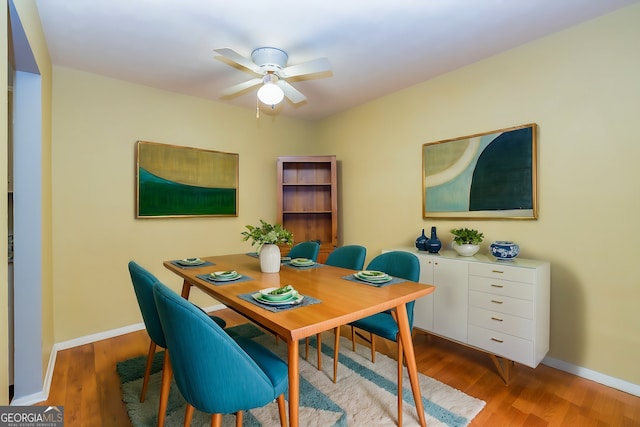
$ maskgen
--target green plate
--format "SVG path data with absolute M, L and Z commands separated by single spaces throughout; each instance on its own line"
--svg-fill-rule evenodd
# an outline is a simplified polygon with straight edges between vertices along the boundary
M 316 264 L 313 260 L 305 258 L 295 258 L 290 261 L 292 265 L 299 266 L 310 266 Z
M 209 274 L 209 278 L 214 281 L 231 281 L 236 280 L 242 277 L 244 277 L 236 272 L 234 275 L 219 276 L 214 273 Z
M 288 300 L 280 301 L 271 301 L 263 298 L 263 295 L 259 292 L 251 295 L 257 301 L 264 304 L 276 306 L 283 305 L 293 305 L 298 304 L 304 300 L 304 296 L 297 293 L 297 291 L 293 291 L 295 296 L 292 295 Z
M 194 266 L 201 265 L 205 263 L 206 262 L 198 258 L 186 258 L 188 259 L 183 259 L 176 262 L 180 265 L 187 266 Z
M 286 292 L 278 294 L 272 294 L 271 292 L 281 288 L 279 287 L 273 287 L 264 289 L 259 291 L 262 300 L 265 300 L 273 302 L 281 301 L 285 301 L 289 300 L 293 298 L 294 292 L 297 296 L 297 292 L 289 285 L 290 289 Z
M 374 275 L 362 274 L 365 272 L 359 272 L 354 274 L 355 277 L 360 280 L 372 283 L 385 283 L 391 280 L 392 278 L 384 272 L 382 275 Z

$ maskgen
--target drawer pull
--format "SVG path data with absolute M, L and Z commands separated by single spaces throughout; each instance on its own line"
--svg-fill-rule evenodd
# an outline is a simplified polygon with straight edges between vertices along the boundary
M 492 303 L 501 304 L 503 304 L 503 301 L 493 300 L 491 300 Z
M 491 287 L 500 288 L 504 288 L 504 285 L 495 284 L 491 284 Z
M 503 343 L 503 340 L 502 340 L 495 338 L 492 337 L 491 340 L 499 343 Z
M 503 274 L 504 272 L 505 271 L 495 270 L 496 269 L 492 270 L 492 274 L 493 273 Z
M 503 319 L 495 317 L 491 317 L 491 319 L 497 321 L 502 322 L 503 320 Z

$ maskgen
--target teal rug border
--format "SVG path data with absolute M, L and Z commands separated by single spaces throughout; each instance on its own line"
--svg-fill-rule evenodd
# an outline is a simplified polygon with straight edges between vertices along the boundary
M 378 374 L 374 371 L 360 364 L 340 352 L 338 358 L 339 362 L 369 381 L 384 389 L 395 396 L 397 396 L 397 383 L 389 380 Z M 451 427 L 466 427 L 471 421 L 466 418 L 458 415 L 422 396 L 424 411 L 435 418 Z M 412 390 L 403 387 L 403 401 L 411 405 L 415 408 L 415 402 Z M 334 352 L 334 348 L 322 343 L 322 353 L 333 358 Z M 310 338 L 310 346 L 317 349 L 316 337 Z

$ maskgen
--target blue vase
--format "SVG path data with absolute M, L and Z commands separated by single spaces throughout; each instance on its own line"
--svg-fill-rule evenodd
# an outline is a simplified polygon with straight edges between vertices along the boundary
M 422 235 L 417 238 L 415 242 L 415 245 L 418 250 L 423 251 L 427 250 L 427 247 L 426 247 L 428 240 L 425 235 L 425 232 L 423 228 L 422 233 Z
M 431 227 L 431 236 L 429 240 L 427 241 L 426 246 L 426 250 L 430 253 L 438 253 L 442 246 L 442 242 L 438 239 L 436 232 L 436 227 L 434 226 L 435 227 Z

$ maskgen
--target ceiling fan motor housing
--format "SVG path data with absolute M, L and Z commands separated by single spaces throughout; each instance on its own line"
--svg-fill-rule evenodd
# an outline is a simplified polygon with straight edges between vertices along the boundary
M 254 63 L 267 71 L 277 71 L 282 69 L 286 66 L 288 58 L 287 53 L 280 49 L 269 47 L 263 47 L 252 50 L 251 58 Z

